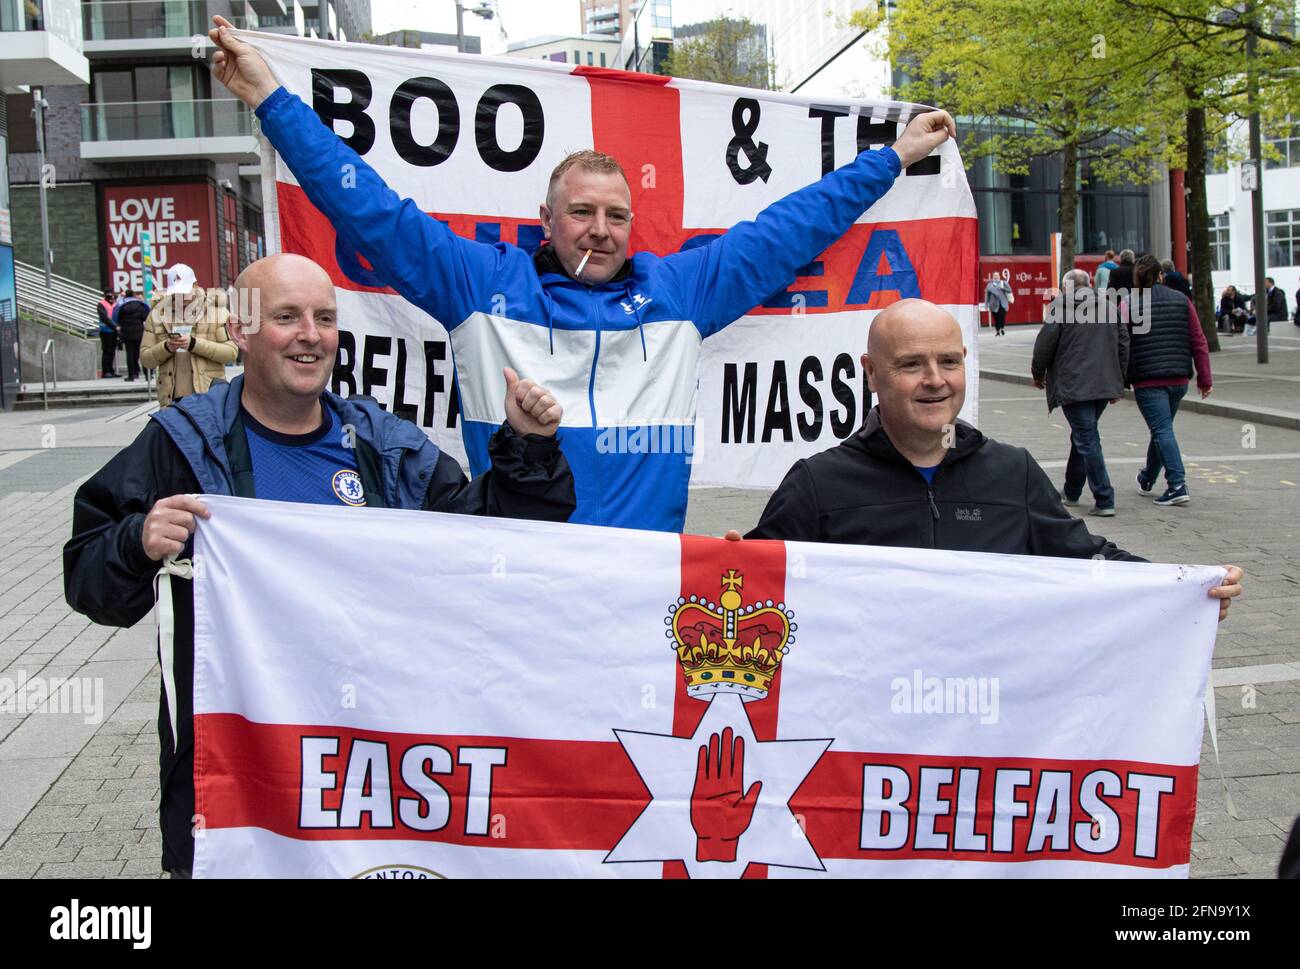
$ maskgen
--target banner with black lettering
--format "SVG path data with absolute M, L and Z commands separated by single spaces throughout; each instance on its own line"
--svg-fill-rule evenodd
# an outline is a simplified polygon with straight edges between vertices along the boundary
M 1223 578 L 1220 568 L 908 549 L 749 541 L 391 510 L 345 508 L 204 496 L 212 515 L 198 524 L 194 557 L 195 877 L 466 877 L 504 875 L 574 877 L 1187 877 L 1208 680 L 1218 605 L 1206 592 Z
M 617 157 L 629 177 L 634 217 L 630 249 L 665 255 L 703 243 L 869 149 L 891 144 L 920 106 L 895 102 L 825 102 L 800 96 L 531 59 L 468 56 L 241 32 L 266 58 L 287 90 L 298 95 L 398 193 L 467 238 L 534 249 L 543 241 L 538 212 L 553 167 L 571 151 L 592 147 Z M 978 419 L 977 214 L 956 145 L 951 141 L 909 168 L 848 232 L 746 315 L 682 355 L 682 371 L 656 377 L 698 390 L 665 423 L 691 452 L 692 484 L 773 487 L 795 460 L 833 446 L 860 425 L 870 401 L 860 361 L 873 315 L 901 297 L 923 297 L 950 310 L 962 326 L 968 347 L 964 420 Z M 263 181 L 271 251 L 303 252 L 329 269 L 338 292 L 342 336 L 333 386 L 340 393 L 365 393 L 420 424 L 440 446 L 464 460 L 452 343 L 443 324 L 380 284 L 304 195 L 286 166 L 266 148 Z M 559 394 L 571 418 L 592 420 L 602 390 L 599 376 L 581 384 Z M 551 355 L 526 377 L 564 383 L 545 367 L 572 367 L 576 360 Z M 614 414 L 599 422 L 612 430 L 659 421 Z M 624 451 L 663 442 L 605 441 Z

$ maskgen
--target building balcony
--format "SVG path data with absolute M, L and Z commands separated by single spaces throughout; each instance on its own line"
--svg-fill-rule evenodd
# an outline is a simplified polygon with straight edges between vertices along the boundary
M 201 0 L 98 0 L 82 6 L 84 49 L 90 55 L 137 55 L 141 53 L 170 53 L 189 50 L 197 43 L 205 48 L 212 47 L 206 36 L 210 24 L 207 17 L 207 4 Z
M 259 155 L 252 129 L 251 113 L 243 103 L 234 99 L 95 103 L 81 104 L 81 158 L 93 161 L 143 161 L 159 159 L 202 158 L 220 162 L 249 162 Z
M 283 0 L 248 0 L 249 5 L 259 17 L 282 17 L 289 13 L 292 8 Z
M 291 0 L 280 12 L 272 14 L 258 13 L 255 20 L 251 18 L 237 18 L 233 21 L 237 28 L 298 36 L 307 36 L 308 30 L 307 19 L 302 5 L 296 0 Z M 255 8 L 257 4 L 249 4 Z
M 89 64 L 83 53 L 80 23 L 80 6 L 77 0 L 0 0 L 0 89 L 11 92 L 19 90 L 20 86 L 46 86 L 89 83 Z

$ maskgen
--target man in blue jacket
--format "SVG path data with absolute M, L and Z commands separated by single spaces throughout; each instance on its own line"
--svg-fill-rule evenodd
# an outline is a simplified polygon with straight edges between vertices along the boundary
M 617 160 L 597 152 L 579 152 L 566 158 L 554 172 L 539 214 L 548 244 L 531 257 L 519 247 L 464 240 L 393 191 L 300 100 L 280 86 L 258 52 L 232 35 L 228 21 L 215 17 L 213 72 L 230 91 L 254 109 L 265 133 L 312 202 L 374 269 L 377 278 L 444 324 L 452 338 L 466 450 L 475 475 L 486 467 L 486 441 L 500 418 L 501 368 L 511 365 L 548 384 L 566 411 L 563 448 L 574 471 L 579 503 L 572 521 L 679 532 L 684 523 L 691 456 L 680 448 L 619 448 L 617 440 L 663 440 L 674 428 L 694 426 L 700 344 L 782 288 L 888 190 L 903 168 L 923 158 L 956 132 L 947 112 L 930 111 L 914 119 L 893 146 L 863 152 L 851 163 L 766 208 L 753 222 L 742 222 L 710 244 L 662 257 L 644 251 L 627 257 L 632 218 L 630 188 Z M 355 172 L 355 185 L 345 186 L 338 173 Z
M 252 263 L 240 276 L 236 287 L 258 292 L 261 311 L 253 318 L 232 317 L 229 335 L 244 353 L 245 375 L 185 398 L 155 414 L 138 438 L 78 489 L 74 502 L 73 535 L 64 548 L 65 596 L 72 607 L 102 625 L 133 626 L 154 608 L 153 580 L 166 556 L 187 552 L 198 519 L 210 514 L 195 494 L 218 494 L 303 503 L 394 508 L 564 521 L 574 508 L 573 478 L 555 437 L 562 414 L 547 389 L 508 373 L 507 418 L 490 441 L 491 471 L 468 483 L 456 461 L 440 451 L 417 426 L 384 411 L 369 397 L 343 399 L 325 390 L 337 347 L 335 292 L 325 271 L 301 255 L 281 254 Z M 159 644 L 164 686 L 159 718 L 163 868 L 182 878 L 192 869 L 194 812 L 192 707 L 193 603 L 190 582 L 170 582 L 174 626 Z

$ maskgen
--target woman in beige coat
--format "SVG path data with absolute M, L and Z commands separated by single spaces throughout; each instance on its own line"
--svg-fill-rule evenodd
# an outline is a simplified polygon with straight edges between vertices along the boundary
M 157 390 L 160 406 L 165 406 L 189 394 L 206 392 L 214 380 L 224 379 L 226 365 L 235 363 L 239 351 L 228 338 L 226 323 L 229 317 L 225 292 L 219 289 L 205 290 L 195 285 L 187 295 L 164 295 L 153 307 L 146 323 L 140 358 L 143 367 L 158 368 Z

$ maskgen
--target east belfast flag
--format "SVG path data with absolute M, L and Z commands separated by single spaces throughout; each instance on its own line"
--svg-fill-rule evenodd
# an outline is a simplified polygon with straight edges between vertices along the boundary
M 432 877 L 1187 876 L 1208 673 L 1216 626 L 1218 568 L 718 539 L 601 528 L 205 497 L 213 516 L 199 525 L 194 551 L 196 876 Z

